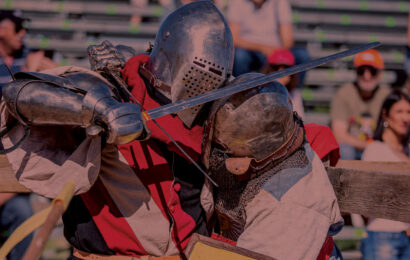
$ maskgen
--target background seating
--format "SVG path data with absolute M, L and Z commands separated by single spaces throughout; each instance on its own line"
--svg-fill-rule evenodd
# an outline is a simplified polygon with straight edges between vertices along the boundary
M 116 44 L 123 44 L 132 46 L 140 52 L 144 52 L 154 40 L 155 34 L 158 29 L 161 17 L 166 11 L 156 0 L 151 0 L 147 6 L 143 7 L 131 6 L 128 0 L 92 1 L 80 1 L 76 0 L 64 1 L 42 0 L 0 0 L 0 9 L 17 9 L 22 11 L 25 16 L 32 20 L 27 24 L 28 32 L 25 42 L 27 46 L 33 49 L 45 49 L 48 55 L 61 65 L 76 65 L 88 67 L 88 60 L 86 56 L 86 47 L 91 44 L 98 43 L 105 39 L 109 40 Z M 293 15 L 296 44 L 307 47 L 312 58 L 322 57 L 342 50 L 372 41 L 379 41 L 384 44 L 380 49 L 386 62 L 386 70 L 383 82 L 401 84 L 403 64 L 405 57 L 408 2 L 396 0 L 290 0 L 293 8 Z M 308 73 L 303 93 L 304 103 L 306 112 L 305 121 L 326 124 L 330 123 L 328 114 L 330 100 L 339 85 L 354 78 L 351 57 L 313 70 Z M 138 24 L 130 24 L 130 17 L 135 14 L 142 16 L 142 22 Z
M 293 7 L 293 16 L 295 27 L 295 38 L 297 43 L 306 46 L 312 58 L 316 58 L 372 41 L 380 41 L 383 45 L 379 50 L 385 60 L 386 66 L 383 82 L 389 84 L 402 85 L 405 80 L 405 74 L 402 70 L 405 54 L 408 7 L 408 1 L 382 0 L 363 1 L 349 0 L 290 0 Z M 354 79 L 352 56 L 343 60 L 315 69 L 308 73 L 303 95 L 306 114 L 305 121 L 325 124 L 329 124 L 329 103 L 337 88 L 341 84 Z

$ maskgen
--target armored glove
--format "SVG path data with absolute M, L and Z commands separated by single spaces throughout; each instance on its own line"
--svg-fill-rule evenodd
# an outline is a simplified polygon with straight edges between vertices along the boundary
M 123 45 L 118 45 L 114 47 L 109 41 L 104 41 L 99 45 L 90 45 L 87 49 L 89 60 L 91 65 L 91 69 L 95 71 L 111 72 L 119 72 L 124 66 L 127 60 L 136 55 L 137 55 L 136 51 L 131 47 Z
M 113 98 L 108 88 L 103 88 L 97 86 L 87 93 L 83 98 L 82 111 L 83 125 L 87 127 L 87 135 L 95 135 L 100 133 L 104 129 L 107 134 L 107 143 L 123 144 L 128 143 L 136 139 L 145 139 L 147 133 L 144 120 L 142 118 L 140 108 L 138 105 L 131 103 L 120 103 Z
M 24 125 L 61 125 L 80 126 L 86 128 L 87 134 L 91 136 L 95 136 L 103 133 L 107 138 L 107 143 L 122 144 L 127 143 L 138 138 L 144 139 L 147 135 L 148 131 L 146 130 L 139 106 L 131 103 L 121 103 L 116 100 L 109 87 L 100 79 L 77 74 L 74 83 L 79 86 L 88 84 L 93 87 L 80 89 L 69 85 L 73 80 L 65 82 L 65 78 L 57 77 L 45 74 L 37 74 L 35 75 L 44 79 L 18 79 L 4 86 L 2 90 L 4 99 L 9 112 Z
M 144 140 L 148 132 L 146 129 L 145 123 L 141 115 L 140 107 L 138 105 L 131 103 L 120 103 L 113 98 L 108 88 L 102 88 L 98 86 L 90 90 L 84 97 L 82 104 L 82 111 L 83 125 L 87 127 L 87 134 L 92 136 L 100 133 L 104 129 L 107 134 L 107 143 L 123 144 L 128 143 L 136 139 Z

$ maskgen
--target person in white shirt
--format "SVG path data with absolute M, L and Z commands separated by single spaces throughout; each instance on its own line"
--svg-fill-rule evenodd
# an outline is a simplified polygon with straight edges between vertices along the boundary
M 290 49 L 295 57 L 295 63 L 298 64 L 304 63 L 310 60 L 309 55 L 305 48 L 294 46 L 294 42 L 292 18 L 291 6 L 288 0 L 230 0 L 227 10 L 227 19 L 233 35 L 235 50 L 235 56 L 233 74 L 235 77 L 252 71 L 259 71 L 266 62 L 267 57 L 274 51 L 278 49 Z M 299 73 L 299 78 L 298 89 L 303 85 L 305 73 Z

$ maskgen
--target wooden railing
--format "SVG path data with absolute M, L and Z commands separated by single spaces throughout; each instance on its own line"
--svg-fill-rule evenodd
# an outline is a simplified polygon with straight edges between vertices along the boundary
M 367 216 L 397 220 L 410 223 L 410 163 L 367 162 L 361 161 L 340 161 L 336 167 L 331 167 L 327 168 L 328 175 L 334 189 L 339 202 L 340 209 L 344 212 L 355 213 Z M 13 172 L 5 156 L 1 154 L 0 159 L 0 192 L 31 192 L 26 188 L 17 182 L 14 176 Z

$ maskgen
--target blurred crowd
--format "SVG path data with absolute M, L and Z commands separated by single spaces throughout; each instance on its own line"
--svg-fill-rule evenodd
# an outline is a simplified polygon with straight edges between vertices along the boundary
M 331 101 L 330 110 L 330 126 L 340 146 L 341 160 L 390 161 L 409 162 L 410 136 L 410 102 L 408 94 L 409 83 L 401 88 L 395 88 L 382 84 L 382 78 L 386 63 L 378 50 L 371 50 L 355 55 L 353 62 L 356 78 L 351 82 L 347 82 L 338 88 Z M 291 6 L 288 0 L 215 0 L 214 2 L 226 16 L 234 38 L 235 54 L 233 75 L 237 76 L 252 71 L 267 73 L 278 71 L 310 60 L 309 54 L 304 46 L 295 46 Z M 30 71 L 36 72 L 58 66 L 43 51 L 27 49 L 22 42 L 25 34 L 24 21 L 20 14 L 12 11 L 1 11 L 0 19 L 0 87 L 11 80 L 10 73 Z M 388 220 L 363 218 L 367 231 L 361 247 L 364 259 L 410 259 L 410 224 Z M 4 230 L 12 231 L 32 214 L 28 195 L 0 193 L 0 234 L 6 234 Z M 303 118 L 305 113 L 302 96 L 302 90 L 306 73 L 284 77 L 278 80 L 287 88 L 292 98 L 294 110 Z M 164 15 L 182 5 L 192 2 L 192 0 L 130 0 L 131 4 L 142 8 L 154 2 L 162 5 L 166 11 Z M 22 255 L 30 242 L 30 236 L 11 252 L 8 259 L 21 259 Z M 408 34 L 408 49 L 405 67 L 410 75 L 410 17 L 409 15 Z M 131 16 L 130 23 L 139 24 L 144 20 L 140 15 Z

